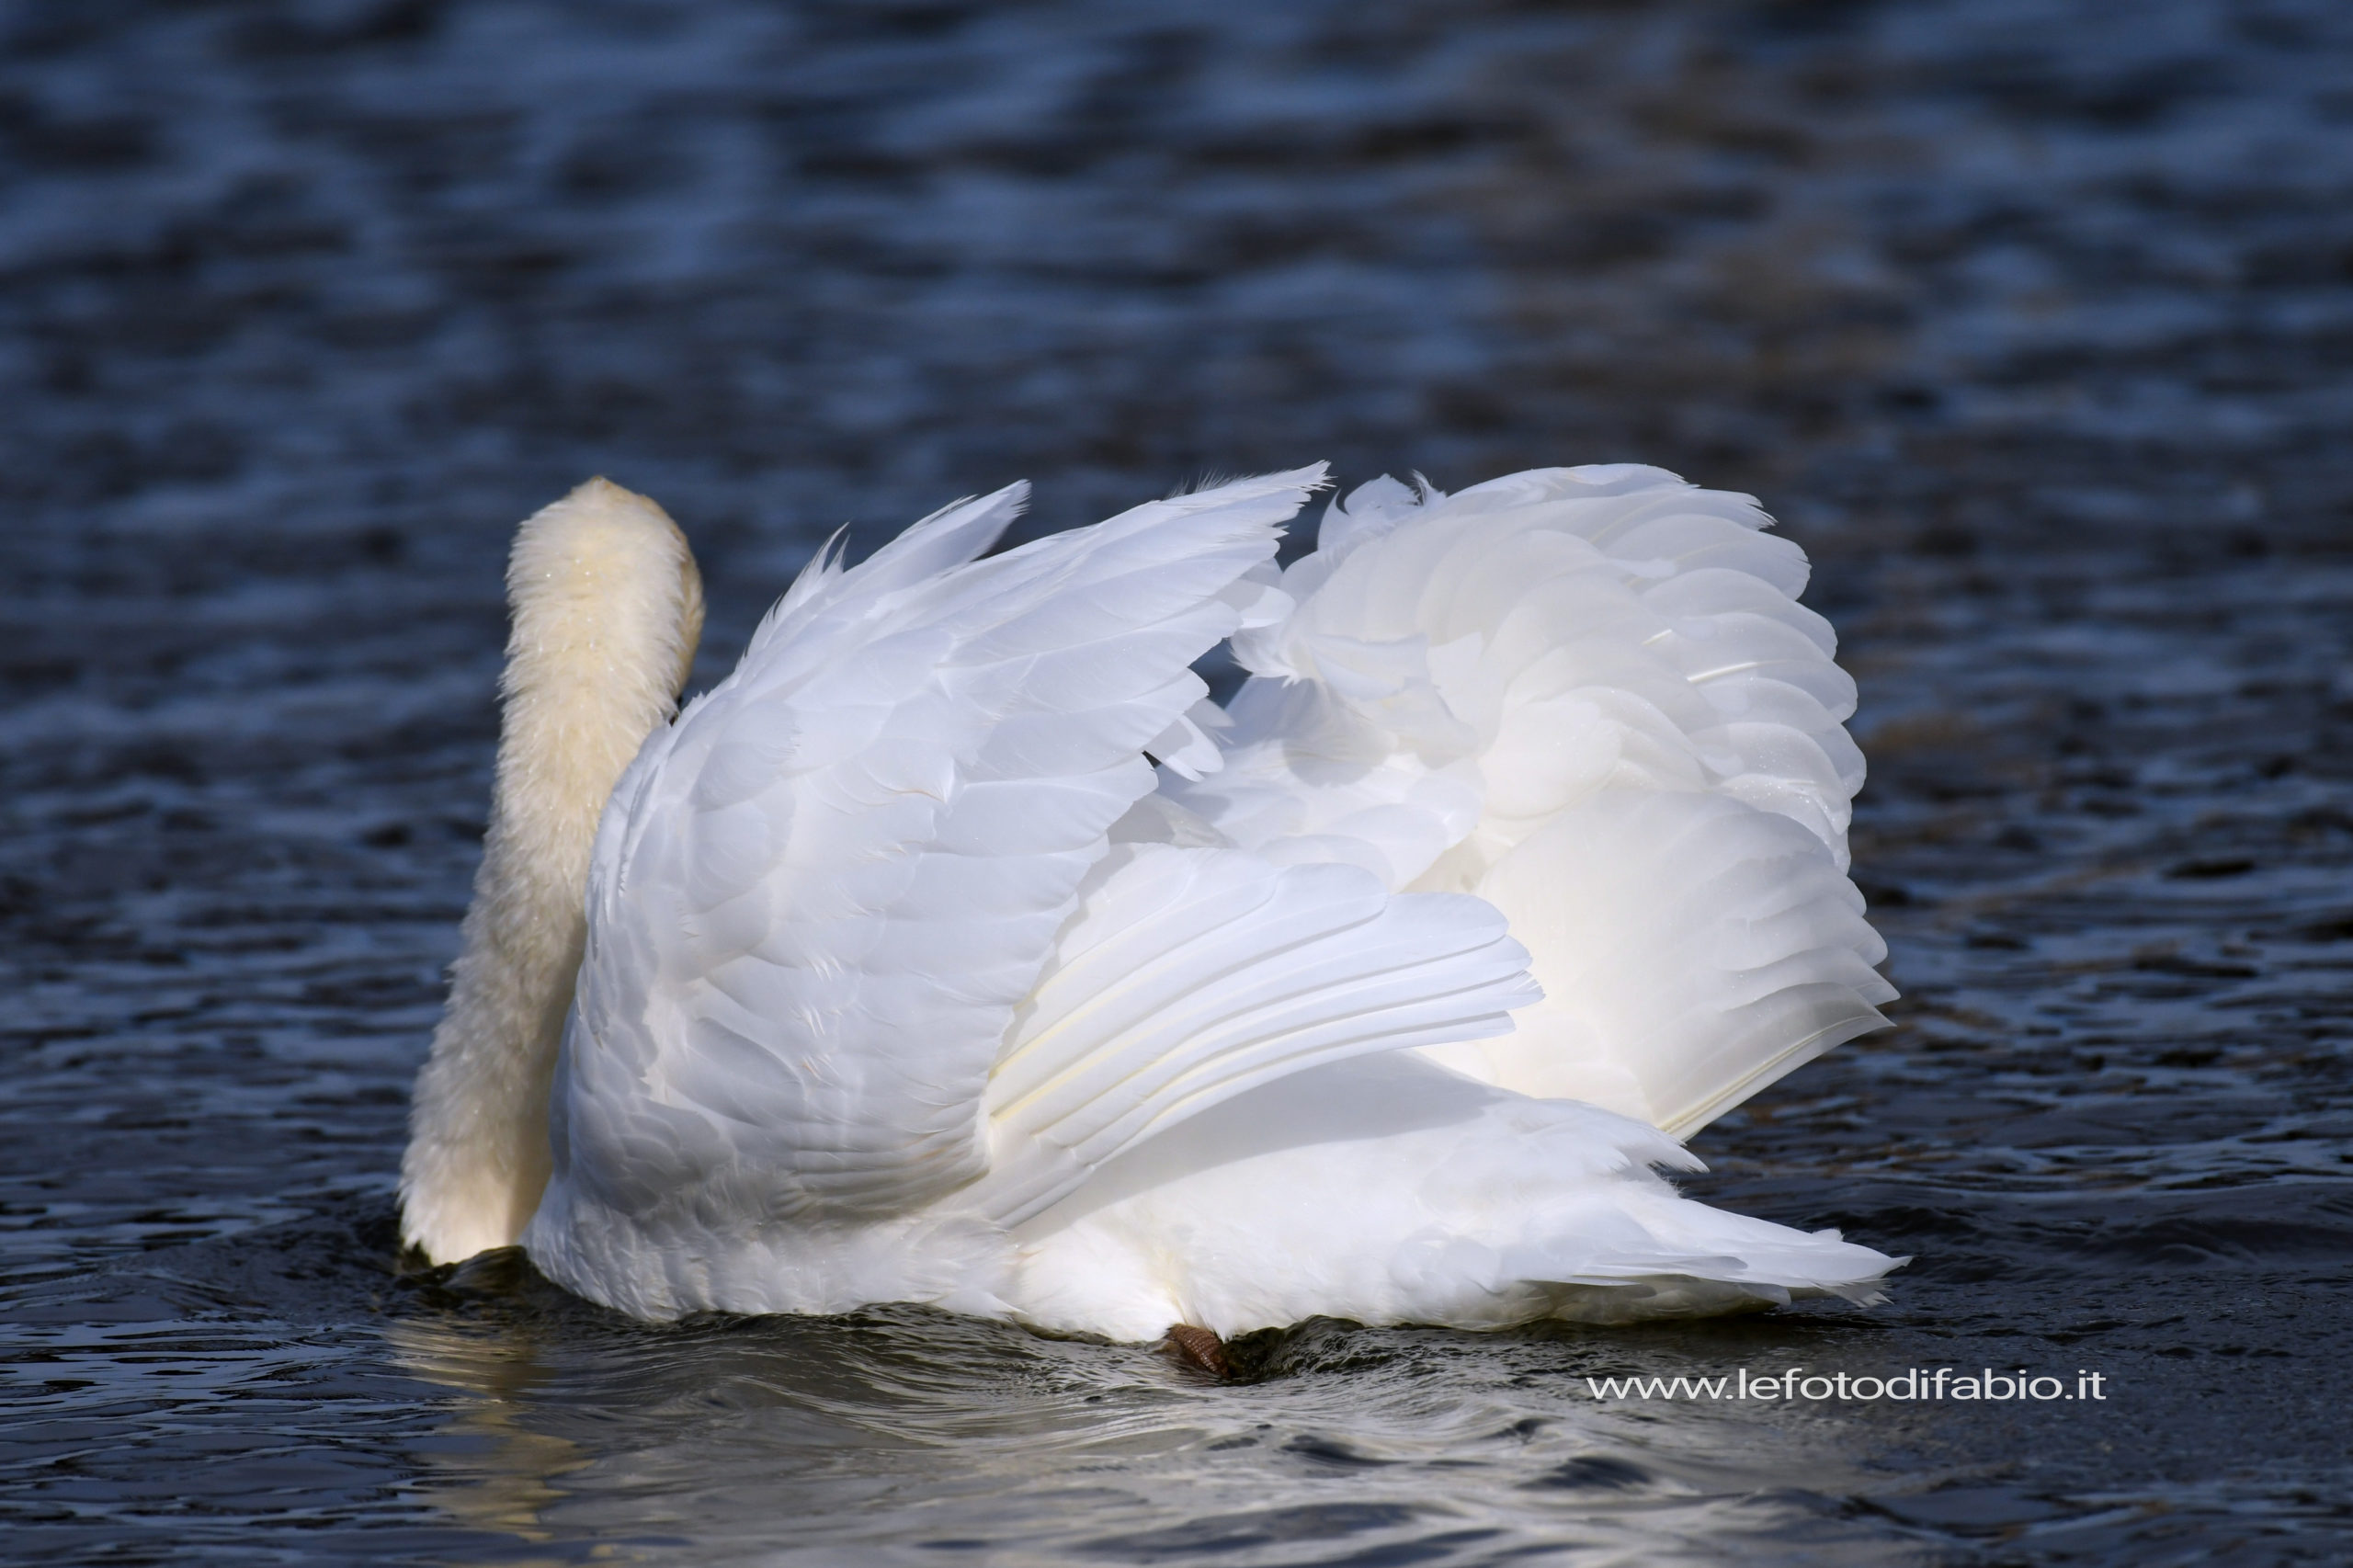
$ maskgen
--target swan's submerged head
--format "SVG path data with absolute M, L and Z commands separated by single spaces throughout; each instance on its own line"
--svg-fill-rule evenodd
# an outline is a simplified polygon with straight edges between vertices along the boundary
M 517 532 L 506 576 L 512 625 L 502 684 L 502 726 L 489 827 L 447 1009 L 418 1081 L 402 1181 L 404 1241 L 440 1263 L 514 1243 L 537 1205 L 550 1169 L 546 1110 L 557 1045 L 580 960 L 589 857 L 602 807 L 649 733 L 674 713 L 702 630 L 701 583 L 683 534 L 654 502 L 597 478 L 528 519 Z

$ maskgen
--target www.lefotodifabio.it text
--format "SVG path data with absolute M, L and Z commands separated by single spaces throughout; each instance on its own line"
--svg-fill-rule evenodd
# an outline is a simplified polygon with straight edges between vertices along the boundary
M 1729 1376 L 1586 1378 L 1589 1392 L 1595 1400 L 1808 1400 L 1822 1401 L 1938 1400 L 2105 1401 L 2105 1374 L 2078 1369 L 2071 1379 L 1988 1369 L 1916 1368 L 1886 1377 L 1811 1372 L 1803 1367 L 1794 1367 L 1756 1378 L 1745 1368 Z

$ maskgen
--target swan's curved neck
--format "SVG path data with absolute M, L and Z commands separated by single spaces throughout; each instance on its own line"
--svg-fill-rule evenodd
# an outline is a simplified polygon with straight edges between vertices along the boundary
M 600 814 L 620 775 L 651 732 L 673 713 L 701 629 L 701 585 L 682 535 L 653 502 L 597 479 L 528 519 L 517 534 L 507 575 L 512 627 L 502 688 L 502 723 L 484 853 L 464 923 L 447 1008 L 416 1085 L 402 1179 L 403 1240 L 438 1264 L 515 1243 L 537 1206 L 549 1174 L 548 1102 L 556 1053 L 582 954 L 589 858 Z

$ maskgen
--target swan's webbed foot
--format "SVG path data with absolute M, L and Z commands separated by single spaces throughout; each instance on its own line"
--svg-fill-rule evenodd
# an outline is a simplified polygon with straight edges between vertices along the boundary
M 1167 1330 L 1164 1344 L 1177 1362 L 1221 1380 L 1230 1379 L 1233 1374 L 1222 1340 L 1213 1332 L 1204 1328 L 1177 1324 Z

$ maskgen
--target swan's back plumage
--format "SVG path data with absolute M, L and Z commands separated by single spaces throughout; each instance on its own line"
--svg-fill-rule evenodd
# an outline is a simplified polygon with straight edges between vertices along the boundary
M 1876 950 L 1836 858 L 1858 768 L 1838 723 L 1852 699 L 1819 624 L 1794 605 L 1803 558 L 1756 529 L 1753 506 L 1644 470 L 1542 471 L 1445 499 L 1377 485 L 1326 518 L 1324 550 L 1277 574 L 1276 531 L 1322 478 L 1314 468 L 1178 496 L 983 560 L 1023 499 L 1019 487 L 945 509 L 854 568 L 829 546 L 761 624 L 739 669 L 648 741 L 604 813 L 588 884 L 586 946 L 552 1098 L 553 1176 L 524 1244 L 552 1278 L 627 1312 L 827 1311 L 908 1299 L 1070 1329 L 1142 1337 L 1170 1311 L 1226 1331 L 1335 1311 L 1386 1321 L 1504 1322 L 1549 1311 L 1625 1316 L 1866 1290 L 1889 1259 L 1682 1200 L 1649 1167 L 1687 1163 L 1660 1108 L 1718 1104 L 1871 1011 Z M 1188 665 L 1226 637 L 1258 672 L 1227 716 Z

